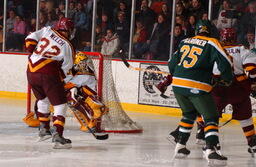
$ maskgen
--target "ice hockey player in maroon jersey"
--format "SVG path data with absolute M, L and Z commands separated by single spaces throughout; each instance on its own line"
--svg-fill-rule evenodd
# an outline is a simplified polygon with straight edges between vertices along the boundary
M 57 23 L 54 28 L 49 27 L 45 27 L 28 35 L 25 40 L 26 48 L 31 54 L 29 55 L 28 60 L 27 76 L 28 82 L 31 85 L 33 93 L 38 101 L 37 105 L 38 107 L 38 115 L 40 123 L 39 135 L 40 141 L 45 140 L 52 137 L 52 140 L 54 144 L 53 148 L 71 148 L 71 140 L 64 138 L 63 135 L 65 120 L 65 116 L 67 108 L 67 101 L 65 92 L 63 79 L 66 75 L 73 65 L 73 57 L 75 56 L 75 52 L 72 45 L 69 40 L 69 36 L 71 35 L 74 25 L 70 19 L 66 18 L 61 18 Z M 54 112 L 53 119 L 52 117 L 53 124 L 52 133 L 50 130 L 50 112 L 49 108 L 50 104 L 53 106 Z
M 231 104 L 233 110 L 232 115 L 232 119 L 239 121 L 245 137 L 246 137 L 249 148 L 248 147 L 248 152 L 253 154 L 256 153 L 256 140 L 255 129 L 253 124 L 252 113 L 252 107 L 250 97 L 251 91 L 251 84 L 256 82 L 256 53 L 248 49 L 241 45 L 237 44 L 236 37 L 236 33 L 235 29 L 231 28 L 226 28 L 221 31 L 221 42 L 223 43 L 224 47 L 227 52 L 231 57 L 234 65 L 233 67 L 234 73 L 234 79 L 232 83 L 229 87 L 225 87 L 218 85 L 215 86 L 212 93 L 217 106 L 217 110 L 221 113 L 224 108 L 229 104 Z M 218 71 L 215 67 L 214 75 L 219 75 Z

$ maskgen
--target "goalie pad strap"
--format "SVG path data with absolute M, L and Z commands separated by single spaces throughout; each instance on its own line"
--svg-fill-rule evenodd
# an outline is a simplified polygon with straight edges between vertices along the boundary
M 45 121 L 50 121 L 50 118 L 48 117 L 39 117 L 38 120 L 40 121 L 47 122 Z
M 65 90 L 68 90 L 77 86 L 73 83 L 69 82 L 64 85 Z
M 83 86 L 82 89 L 83 93 L 87 96 L 91 96 L 96 95 L 98 94 L 87 86 Z

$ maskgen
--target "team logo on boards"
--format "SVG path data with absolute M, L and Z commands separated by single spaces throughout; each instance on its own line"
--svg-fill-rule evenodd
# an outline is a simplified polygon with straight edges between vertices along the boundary
M 148 93 L 156 93 L 153 88 L 153 85 L 158 85 L 161 80 L 163 79 L 163 75 L 161 74 L 154 73 L 148 72 L 147 71 L 143 73 L 143 85 L 145 89 Z M 151 65 L 146 68 L 148 70 L 157 71 L 161 71 L 157 66 Z

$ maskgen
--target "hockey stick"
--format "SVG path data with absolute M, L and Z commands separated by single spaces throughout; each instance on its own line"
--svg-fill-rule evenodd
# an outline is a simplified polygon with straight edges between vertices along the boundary
M 127 68 L 138 71 L 143 71 L 151 73 L 162 74 L 170 75 L 169 74 L 171 73 L 163 71 L 150 70 L 143 68 L 135 67 L 131 66 L 127 60 L 126 59 L 124 55 L 123 50 L 121 50 L 120 49 L 119 54 L 123 62 Z
M 83 123 L 83 124 L 95 138 L 95 139 L 100 140 L 105 140 L 109 138 L 109 135 L 107 134 L 99 135 L 95 134 L 95 132 L 88 126 L 86 122 L 80 115 L 79 111 L 75 108 L 71 106 L 69 106 L 73 113 L 77 118 L 78 119 Z M 85 110 L 83 106 L 81 104 L 81 107 Z
M 86 127 L 87 127 L 90 132 L 90 134 L 91 132 L 93 136 L 98 140 L 104 140 L 108 139 L 109 135 L 107 134 L 100 135 L 96 135 L 94 131 L 85 123 L 84 123 Z M 82 108 L 86 111 L 84 107 L 81 105 Z

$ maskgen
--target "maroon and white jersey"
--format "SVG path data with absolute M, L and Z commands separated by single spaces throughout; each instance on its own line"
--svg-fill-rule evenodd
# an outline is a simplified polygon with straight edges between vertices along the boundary
M 75 52 L 70 41 L 58 32 L 50 27 L 45 27 L 43 28 L 30 34 L 26 37 L 25 42 L 27 50 L 31 51 L 31 55 L 29 57 L 28 71 L 31 72 L 37 72 L 49 74 L 55 74 L 59 75 L 61 71 L 62 72 L 66 75 L 68 71 L 72 68 L 73 64 L 73 58 L 75 54 Z
M 238 81 L 242 81 L 242 80 L 246 79 L 246 74 L 247 72 L 247 76 L 252 79 L 256 78 L 256 55 L 255 53 L 241 45 L 236 45 L 232 46 L 224 46 L 224 48 L 228 54 L 231 58 L 233 63 L 233 70 L 236 77 Z M 219 74 L 218 68 L 217 70 L 215 65 L 213 72 L 215 76 Z

